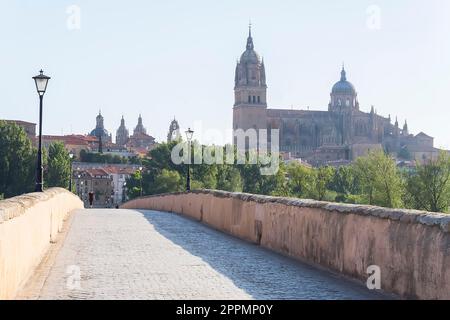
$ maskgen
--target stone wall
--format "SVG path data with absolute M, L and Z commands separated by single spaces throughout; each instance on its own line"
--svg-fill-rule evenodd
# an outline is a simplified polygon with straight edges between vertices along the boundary
M 450 299 L 450 215 L 404 210 L 399 210 L 360 205 L 349 205 L 296 199 L 272 197 L 204 190 L 187 193 L 169 194 L 140 198 L 124 204 L 122 208 L 149 209 L 179 213 L 203 222 L 219 230 L 300 260 L 336 271 L 365 283 L 368 277 L 367 268 L 372 265 L 380 266 L 381 273 L 381 289 L 409 299 Z
M 0 299 L 12 299 L 42 260 L 51 242 L 55 241 L 57 234 L 61 230 L 63 223 L 69 212 L 75 209 L 82 208 L 83 204 L 76 196 L 66 190 L 59 188 L 53 188 L 41 193 L 32 193 L 0 201 Z

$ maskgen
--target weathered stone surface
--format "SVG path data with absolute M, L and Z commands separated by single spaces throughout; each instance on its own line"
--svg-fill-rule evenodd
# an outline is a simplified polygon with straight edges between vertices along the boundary
M 61 229 L 63 221 L 69 212 L 75 209 L 83 207 L 82 202 L 76 196 L 64 189 L 54 188 L 41 193 L 32 193 L 0 201 L 0 299 L 13 299 L 17 291 L 41 260 L 51 241 L 55 240 L 57 234 Z
M 363 286 L 309 266 L 227 235 L 179 215 L 162 212 L 139 210 L 89 209 L 78 211 L 74 216 L 71 228 L 40 294 L 39 299 L 227 299 L 377 299 L 385 296 L 367 289 Z M 73 266 L 78 269 L 80 278 L 76 286 L 67 286 L 67 270 L 73 270 Z
M 450 269 L 445 266 L 450 265 L 450 216 L 410 210 L 390 209 L 371 206 L 338 204 L 301 199 L 270 197 L 217 191 L 200 190 L 189 193 L 182 193 L 148 197 L 129 202 L 123 205 L 124 208 L 154 209 L 164 211 L 171 210 L 179 204 L 189 201 L 190 205 L 182 211 L 174 211 L 199 220 L 218 229 L 238 237 L 292 257 L 328 268 L 362 281 L 367 280 L 367 268 L 372 265 L 380 266 L 382 289 L 407 298 L 440 299 L 450 299 Z

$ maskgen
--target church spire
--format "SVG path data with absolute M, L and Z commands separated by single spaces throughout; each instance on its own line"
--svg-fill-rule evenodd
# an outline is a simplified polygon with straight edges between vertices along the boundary
M 249 34 L 248 36 L 246 49 L 249 50 L 253 50 L 254 48 L 254 47 L 251 31 L 251 29 L 252 25 L 250 21 L 249 26 Z
M 339 80 L 344 81 L 348 80 L 346 78 L 346 73 L 344 63 L 342 65 L 341 75 L 341 79 Z

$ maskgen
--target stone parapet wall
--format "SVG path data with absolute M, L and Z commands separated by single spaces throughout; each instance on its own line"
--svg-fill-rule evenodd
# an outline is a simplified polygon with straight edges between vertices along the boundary
M 350 205 L 288 198 L 284 198 L 206 190 L 187 193 L 177 193 L 138 198 L 122 205 L 123 208 L 136 209 L 147 209 L 179 213 L 200 221 L 222 231 L 305 262 L 321 266 L 366 283 L 368 277 L 367 268 L 373 265 L 379 266 L 381 273 L 381 289 L 404 298 L 419 299 L 450 299 L 450 215 L 429 213 L 411 210 L 390 209 L 363 205 Z
M 0 201 L 0 299 L 11 299 L 15 297 L 18 291 L 24 284 L 42 260 L 51 242 L 54 242 L 58 233 L 61 229 L 64 221 L 69 213 L 76 209 L 83 208 L 83 204 L 78 197 L 64 189 L 58 188 L 53 188 L 41 193 L 31 193 Z

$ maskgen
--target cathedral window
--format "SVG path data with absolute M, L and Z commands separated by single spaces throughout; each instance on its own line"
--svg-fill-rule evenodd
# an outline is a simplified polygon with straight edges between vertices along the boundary
M 251 96 L 249 94 L 248 99 L 248 103 L 251 103 Z
M 257 102 L 260 103 L 260 96 L 257 97 Z
M 257 97 L 253 96 L 253 103 L 256 103 L 256 98 Z

